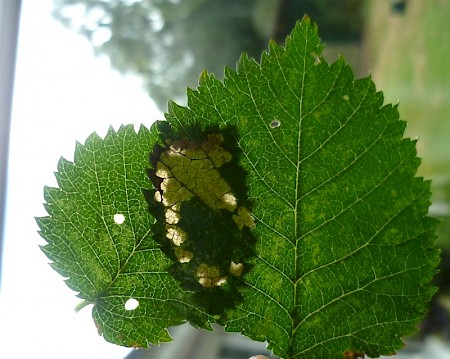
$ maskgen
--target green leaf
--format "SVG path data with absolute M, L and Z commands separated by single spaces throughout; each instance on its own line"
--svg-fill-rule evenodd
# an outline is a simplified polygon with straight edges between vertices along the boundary
M 255 340 L 267 340 L 274 353 L 284 358 L 330 358 L 355 357 L 360 353 L 375 357 L 392 353 L 403 345 L 400 337 L 413 333 L 427 309 L 427 304 L 435 290 L 429 284 L 438 262 L 438 251 L 434 249 L 436 220 L 427 217 L 429 183 L 414 177 L 420 161 L 416 156 L 415 142 L 402 137 L 406 123 L 399 120 L 396 106 L 383 105 L 383 97 L 369 78 L 355 80 L 352 71 L 342 58 L 329 66 L 320 55 L 322 47 L 315 27 L 306 19 L 297 25 L 283 48 L 272 43 L 259 64 L 243 55 L 236 72 L 227 68 L 224 83 L 205 72 L 201 77 L 199 91 L 189 91 L 189 108 L 183 108 L 172 103 L 167 118 L 174 131 L 192 137 L 191 128 L 217 126 L 222 129 L 235 128 L 237 145 L 241 151 L 240 164 L 247 173 L 246 184 L 255 222 L 256 256 L 251 262 L 251 270 L 243 276 L 242 301 L 221 320 L 227 330 L 241 332 Z
M 416 157 L 415 142 L 403 137 L 405 123 L 399 120 L 397 106 L 383 105 L 383 97 L 369 78 L 357 80 L 342 57 L 330 66 L 321 56 L 322 46 L 315 27 L 306 19 L 298 23 L 283 47 L 271 43 L 260 64 L 243 55 L 236 70 L 226 69 L 223 83 L 204 71 L 198 90 L 188 90 L 189 107 L 185 108 L 170 102 L 166 122 L 157 123 L 149 130 L 142 127 L 137 134 L 130 125 L 108 133 L 104 140 L 93 134 L 84 145 L 77 145 L 74 164 L 61 159 L 57 174 L 59 188 L 45 188 L 47 216 L 37 220 L 47 245 L 42 248 L 66 282 L 87 303 L 94 303 L 93 318 L 106 340 L 130 347 L 170 340 L 165 328 L 187 321 L 206 329 L 217 319 L 229 331 L 240 332 L 255 340 L 268 342 L 271 349 L 282 358 L 352 358 L 392 354 L 402 346 L 401 337 L 413 333 L 425 313 L 435 289 L 430 285 L 440 254 L 434 249 L 436 220 L 427 217 L 431 184 L 414 176 L 421 161 Z M 130 297 L 139 301 L 137 309 L 125 308 Z M 113 218 L 119 213 L 125 221 L 119 225 Z
M 52 267 L 64 277 L 68 286 L 79 293 L 85 304 L 94 304 L 93 317 L 99 331 L 108 341 L 125 346 L 147 347 L 150 342 L 154 344 L 171 340 L 165 328 L 183 323 L 187 318 L 197 325 L 209 328 L 208 315 L 197 309 L 186 292 L 182 291 L 177 283 L 167 271 L 170 262 L 152 239 L 151 228 L 154 219 L 150 214 L 142 190 L 150 185 L 144 169 L 148 166 L 148 155 L 157 141 L 156 131 L 151 132 L 142 126 L 137 134 L 131 126 L 124 126 L 117 133 L 111 128 L 104 140 L 94 134 L 87 139 L 85 145 L 77 144 L 74 163 L 61 158 L 56 175 L 59 188 L 45 188 L 46 209 L 50 216 L 37 219 L 41 234 L 48 243 L 42 249 L 52 261 Z M 133 310 L 126 309 L 126 304 L 131 298 L 138 301 L 138 307 Z

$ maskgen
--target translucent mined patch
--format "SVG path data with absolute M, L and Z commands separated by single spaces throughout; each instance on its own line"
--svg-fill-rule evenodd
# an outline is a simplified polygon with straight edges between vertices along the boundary
M 160 162 L 157 163 L 157 168 L 155 173 L 157 177 L 162 178 L 169 178 L 170 176 L 170 170 Z
M 193 257 L 194 256 L 192 252 L 184 250 L 184 249 L 177 247 L 174 251 L 177 258 L 180 263 L 187 263 L 191 261 Z
M 214 266 L 208 266 L 207 264 L 203 263 L 201 264 L 200 264 L 197 270 L 197 275 L 199 276 L 203 276 L 216 277 L 220 275 L 218 267 Z
M 226 276 L 222 277 L 212 278 L 212 280 L 211 281 L 213 286 L 221 286 L 225 284 L 227 280 Z
M 224 201 L 225 208 L 231 212 L 232 212 L 236 209 L 237 205 L 237 200 L 234 194 L 227 192 L 229 193 L 225 193 L 222 197 L 223 203 Z
M 180 203 L 191 199 L 194 195 L 204 202 L 208 207 L 215 209 L 227 209 L 233 212 L 236 207 L 237 203 L 235 196 L 231 193 L 231 189 L 227 182 L 223 179 L 217 169 L 225 163 L 230 161 L 232 157 L 221 145 L 223 141 L 223 136 L 219 134 L 210 134 L 207 140 L 200 145 L 193 141 L 186 139 L 179 140 L 171 142 L 169 148 L 161 154 L 160 159 L 157 164 L 156 175 L 163 180 L 161 184 L 162 198 L 162 203 L 168 207 L 176 203 Z
M 239 263 L 231 262 L 229 267 L 229 271 L 232 275 L 236 276 L 240 276 L 242 274 L 244 267 L 243 263 Z
M 155 192 L 155 201 L 162 203 L 164 210 L 166 237 L 174 246 L 174 253 L 179 263 L 189 263 L 196 254 L 183 248 L 183 244 L 189 240 L 195 240 L 195 235 L 190 236 L 183 224 L 181 215 L 183 204 L 195 197 L 206 206 L 213 210 L 227 210 L 240 230 L 245 226 L 252 228 L 255 223 L 250 211 L 244 207 L 238 207 L 238 200 L 228 184 L 219 171 L 219 167 L 231 160 L 232 156 L 222 146 L 224 139 L 221 134 L 209 134 L 207 140 L 200 144 L 186 138 L 174 141 L 167 140 L 168 148 L 160 154 L 155 173 L 161 180 L 159 184 L 159 191 Z M 229 269 L 203 263 L 197 267 L 196 280 L 205 288 L 221 286 L 227 282 L 227 274 L 229 273 L 235 276 L 241 276 L 244 264 L 231 262 Z
M 182 230 L 180 228 L 174 227 L 168 227 L 166 232 L 166 236 L 175 246 L 179 247 L 182 243 L 186 241 L 187 237 L 186 233 Z
M 252 228 L 255 226 L 255 222 L 253 217 L 249 211 L 244 207 L 240 207 L 237 214 L 233 215 L 233 219 L 240 229 L 242 230 L 244 226 L 246 226 L 250 228 Z
M 202 286 L 207 288 L 216 286 L 220 286 L 225 284 L 227 279 L 226 276 L 221 276 L 218 266 L 209 266 L 204 263 L 199 265 L 197 271 L 198 281 Z
M 162 192 L 156 191 L 154 195 L 154 197 L 155 201 L 160 202 L 162 202 L 162 198 L 161 193 Z
M 178 212 L 171 210 L 173 209 L 168 209 L 165 214 L 166 222 L 168 224 L 176 224 L 179 222 L 180 218 L 180 214 Z
M 199 284 L 200 284 L 204 287 L 208 288 L 212 287 L 212 282 L 210 278 L 206 277 L 200 277 L 198 280 Z

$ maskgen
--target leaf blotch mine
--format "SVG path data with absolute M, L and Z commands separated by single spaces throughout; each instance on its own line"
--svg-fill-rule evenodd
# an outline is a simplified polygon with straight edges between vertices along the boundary
M 208 132 L 199 139 L 186 136 L 175 136 L 172 132 L 160 142 L 165 145 L 157 145 L 151 156 L 152 169 L 149 170 L 149 176 L 155 187 L 155 192 L 146 194 L 150 210 L 157 220 L 154 226 L 157 241 L 166 255 L 174 261 L 169 270 L 184 288 L 194 292 L 198 300 L 210 308 L 213 301 L 218 303 L 213 305 L 213 312 L 220 312 L 237 302 L 240 297 L 237 290 L 239 277 L 252 267 L 246 263 L 254 252 L 254 241 L 251 230 L 256 224 L 244 194 L 245 184 L 245 174 L 237 163 L 238 153 L 229 138 L 218 132 Z

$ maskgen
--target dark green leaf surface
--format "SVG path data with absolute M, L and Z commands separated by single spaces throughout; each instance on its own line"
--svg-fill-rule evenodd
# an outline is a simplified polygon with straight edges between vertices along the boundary
M 88 303 L 94 303 L 93 316 L 99 331 L 108 341 L 125 346 L 146 347 L 150 344 L 171 340 L 166 330 L 168 326 L 180 324 L 187 318 L 207 328 L 207 315 L 194 308 L 187 295 L 166 271 L 170 263 L 152 239 L 150 228 L 154 220 L 150 214 L 142 190 L 150 185 L 144 169 L 148 166 L 148 156 L 156 141 L 156 136 L 142 126 L 137 134 L 131 126 L 124 126 L 117 133 L 111 128 L 104 140 L 94 134 L 87 139 L 85 145 L 78 144 L 75 153 L 74 164 L 61 158 L 56 175 L 59 188 L 45 188 L 46 208 L 50 216 L 38 219 L 41 235 L 49 242 L 42 249 L 52 261 L 52 267 L 67 279 L 66 284 Z M 140 305 L 134 310 L 126 310 L 125 305 L 130 298 L 137 300 Z M 120 224 L 114 220 L 116 214 L 123 215 L 124 222 Z
M 414 140 L 402 139 L 405 123 L 399 120 L 396 107 L 383 105 L 383 95 L 377 92 L 370 78 L 355 80 L 350 68 L 342 58 L 329 66 L 320 55 L 322 48 L 315 29 L 307 19 L 296 27 L 284 48 L 270 43 L 269 53 L 263 54 L 260 65 L 244 56 L 239 60 L 237 72 L 227 69 L 224 84 L 204 72 L 198 91 L 189 91 L 189 109 L 172 104 L 167 119 L 176 130 L 188 133 L 191 126 L 234 126 L 238 133 L 236 140 L 242 152 L 241 165 L 247 172 L 248 199 L 254 203 L 252 210 L 256 223 L 254 233 L 257 239 L 256 255 L 251 271 L 244 276 L 243 302 L 234 310 L 230 310 L 223 321 L 227 330 L 241 332 L 256 340 L 267 340 L 274 352 L 284 358 L 340 358 L 363 352 L 370 356 L 393 353 L 402 346 L 400 337 L 414 332 L 434 291 L 429 285 L 438 261 L 438 251 L 433 249 L 436 221 L 426 216 L 429 203 L 429 183 L 414 177 L 420 161 L 416 156 Z

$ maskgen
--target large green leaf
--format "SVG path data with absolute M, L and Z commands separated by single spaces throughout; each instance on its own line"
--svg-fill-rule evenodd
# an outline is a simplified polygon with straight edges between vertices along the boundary
M 254 232 L 257 239 L 256 255 L 251 270 L 244 277 L 243 300 L 236 309 L 228 312 L 224 323 L 228 331 L 239 331 L 256 340 L 266 340 L 275 353 L 286 358 L 341 358 L 345 351 L 348 355 L 364 352 L 371 356 L 392 353 L 402 345 L 400 337 L 414 332 L 434 291 L 428 284 L 435 271 L 439 253 L 433 249 L 436 221 L 426 216 L 429 203 L 429 183 L 414 177 L 420 161 L 416 156 L 414 140 L 402 139 L 405 123 L 399 120 L 397 108 L 390 105 L 383 106 L 383 95 L 377 91 L 370 78 L 355 80 L 352 71 L 342 58 L 329 66 L 320 55 L 322 47 L 317 35 L 317 29 L 306 20 L 296 26 L 284 49 L 271 42 L 269 52 L 262 55 L 261 65 L 243 56 L 238 64 L 237 72 L 227 69 L 224 84 L 208 74 L 203 75 L 199 89 L 189 93 L 189 109 L 173 105 L 167 118 L 173 127 L 181 131 L 200 124 L 204 127 L 213 125 L 237 127 L 237 142 L 242 153 L 241 166 L 247 171 L 248 199 L 253 202 L 252 211 L 256 221 Z
M 74 164 L 61 160 L 57 174 L 59 189 L 46 189 L 45 198 L 49 216 L 37 220 L 47 244 L 44 248 L 54 267 L 83 299 L 94 304 L 94 320 L 106 339 L 122 345 L 137 346 L 169 340 L 164 328 L 187 320 L 206 329 L 216 318 L 229 331 L 241 332 L 254 340 L 267 341 L 275 353 L 284 358 L 356 358 L 364 353 L 370 356 L 392 353 L 402 346 L 401 337 L 414 332 L 434 291 L 429 284 L 438 261 L 438 251 L 433 249 L 436 220 L 427 217 L 429 184 L 414 175 L 420 162 L 416 157 L 414 141 L 402 138 L 405 126 L 395 106 L 385 105 L 370 78 L 355 80 L 352 71 L 342 58 L 329 66 L 320 55 L 322 48 L 316 29 L 307 19 L 299 22 L 283 48 L 272 43 L 259 64 L 243 55 L 236 71 L 227 69 L 224 82 L 204 72 L 198 90 L 188 92 L 189 104 L 187 108 L 171 103 L 166 121 L 135 133 L 130 126 L 109 132 L 104 140 L 94 135 L 77 148 Z M 124 308 L 128 298 L 138 299 L 139 305 L 134 311 Z M 120 212 L 126 221 L 118 225 L 112 218 Z M 153 184 L 144 174 L 148 167 Z M 146 193 L 149 209 L 142 193 Z

